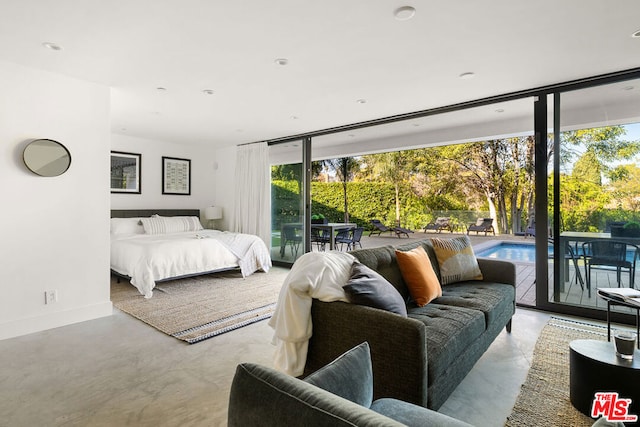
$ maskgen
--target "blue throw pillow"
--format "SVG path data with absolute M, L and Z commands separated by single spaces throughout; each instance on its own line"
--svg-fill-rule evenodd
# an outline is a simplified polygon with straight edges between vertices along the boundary
M 304 381 L 367 408 L 371 406 L 373 398 L 373 377 L 369 345 L 368 342 L 363 342 L 340 356 L 332 362 L 305 378 Z
M 407 317 L 407 312 L 405 302 L 397 289 L 382 276 L 378 273 L 360 262 L 355 261 L 352 266 L 349 280 L 343 287 L 348 299 L 352 303 L 385 310 Z

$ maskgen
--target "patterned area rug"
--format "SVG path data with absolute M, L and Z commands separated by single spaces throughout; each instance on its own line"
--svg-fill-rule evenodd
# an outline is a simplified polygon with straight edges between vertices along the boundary
M 572 406 L 569 395 L 569 344 L 572 340 L 581 339 L 607 340 L 607 328 L 602 326 L 556 318 L 552 317 L 542 331 L 534 349 L 533 359 L 531 367 L 517 399 L 516 403 L 505 425 L 510 427 L 547 426 L 565 426 L 569 427 L 584 426 L 592 426 L 595 420 L 581 413 Z
M 237 271 L 230 271 L 164 282 L 157 284 L 150 299 L 145 299 L 134 286 L 123 278 L 119 284 L 114 276 L 111 281 L 111 299 L 115 307 L 137 318 L 164 333 L 192 344 L 271 317 L 274 311 L 280 289 L 289 270 L 275 267 L 269 273 L 257 272 L 245 278 Z

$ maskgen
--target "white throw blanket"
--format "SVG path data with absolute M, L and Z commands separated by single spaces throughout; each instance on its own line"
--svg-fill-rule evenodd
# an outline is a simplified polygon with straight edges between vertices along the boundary
M 260 268 L 267 273 L 272 264 L 270 255 L 263 241 L 255 236 L 241 233 L 219 232 L 213 237 L 219 241 L 231 252 L 238 258 L 238 263 L 243 277 L 248 276 Z
M 346 284 L 349 278 L 352 264 L 355 258 L 350 254 L 334 251 L 329 252 L 310 252 L 297 259 L 283 284 L 274 314 L 268 323 L 275 331 L 272 343 L 277 346 L 273 363 L 277 369 L 293 376 L 299 376 L 303 373 L 307 355 L 308 341 L 312 334 L 311 307 L 313 298 L 328 302 L 335 301 L 348 301 L 342 286 Z

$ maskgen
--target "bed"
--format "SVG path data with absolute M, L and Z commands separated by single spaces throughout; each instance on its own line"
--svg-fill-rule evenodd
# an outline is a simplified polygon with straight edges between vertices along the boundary
M 111 210 L 111 271 L 119 276 L 128 278 L 145 298 L 151 298 L 157 282 L 239 268 L 243 278 L 259 270 L 267 272 L 271 266 L 269 250 L 260 238 L 253 235 L 204 229 L 201 224 L 199 210 Z

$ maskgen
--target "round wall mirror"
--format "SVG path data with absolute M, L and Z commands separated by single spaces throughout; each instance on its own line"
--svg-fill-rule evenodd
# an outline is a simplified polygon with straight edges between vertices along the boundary
M 52 177 L 60 175 L 67 171 L 71 163 L 71 155 L 65 146 L 56 141 L 48 139 L 37 139 L 30 142 L 25 148 L 23 154 L 23 160 L 28 169 L 38 175 L 46 177 Z

